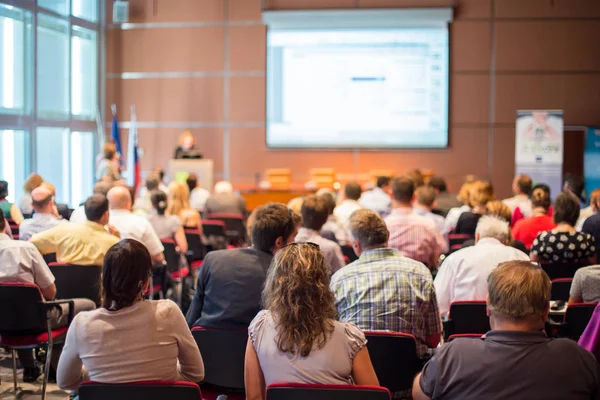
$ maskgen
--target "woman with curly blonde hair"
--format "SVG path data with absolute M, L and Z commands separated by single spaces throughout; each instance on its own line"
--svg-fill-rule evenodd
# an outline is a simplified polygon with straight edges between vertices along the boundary
M 258 313 L 249 327 L 249 339 L 246 352 L 245 365 L 246 398 L 250 400 L 264 399 L 266 386 L 276 382 L 312 383 L 317 384 L 345 384 L 378 385 L 378 380 L 371 363 L 366 344 L 365 335 L 353 324 L 335 321 L 336 310 L 333 295 L 329 288 L 329 268 L 318 246 L 312 243 L 294 243 L 284 247 L 275 254 L 263 292 L 263 302 L 266 309 Z
M 184 228 L 191 228 L 198 229 L 202 234 L 202 226 L 200 213 L 196 210 L 192 209 L 189 204 L 189 191 L 187 184 L 174 181 L 168 185 L 168 197 L 166 215 L 176 216 L 179 217 Z

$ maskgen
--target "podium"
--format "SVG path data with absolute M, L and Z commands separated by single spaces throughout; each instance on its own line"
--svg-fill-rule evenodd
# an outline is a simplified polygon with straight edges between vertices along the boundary
M 170 159 L 168 166 L 168 176 L 171 181 L 182 181 L 191 173 L 197 174 L 198 179 L 198 185 L 212 192 L 213 186 L 213 160 L 207 159 Z

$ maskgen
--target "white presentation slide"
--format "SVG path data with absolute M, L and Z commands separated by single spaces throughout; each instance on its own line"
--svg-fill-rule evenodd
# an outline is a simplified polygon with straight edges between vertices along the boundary
M 448 146 L 448 68 L 449 48 L 447 28 L 406 29 L 309 30 L 269 30 L 267 38 L 267 146 L 278 148 L 443 148 Z

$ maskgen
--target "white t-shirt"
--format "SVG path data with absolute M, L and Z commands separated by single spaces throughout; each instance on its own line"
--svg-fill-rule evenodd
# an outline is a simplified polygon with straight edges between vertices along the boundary
M 146 218 L 132 214 L 129 210 L 110 210 L 109 224 L 115 227 L 119 232 L 123 240 L 129 238 L 137 240 L 146 246 L 151 256 L 154 256 L 163 252 L 164 248 L 159 238 L 149 222 Z
M 33 283 L 37 285 L 42 289 L 48 288 L 54 283 L 55 279 L 39 251 L 32 243 L 18 240 L 13 240 L 5 234 L 0 232 L 0 281 L 5 282 L 24 282 Z

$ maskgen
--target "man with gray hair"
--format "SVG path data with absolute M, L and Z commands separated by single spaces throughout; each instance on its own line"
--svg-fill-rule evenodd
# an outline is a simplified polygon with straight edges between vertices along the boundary
M 415 377 L 412 394 L 415 400 L 484 399 L 598 399 L 600 394 L 600 379 L 599 366 L 594 356 L 571 339 L 549 339 L 544 332 L 545 323 L 548 317 L 551 288 L 550 279 L 541 268 L 528 261 L 510 261 L 500 265 L 492 271 L 487 279 L 488 293 L 487 304 L 491 329 L 483 340 L 459 338 L 442 346 L 425 366 L 422 372 Z
M 218 181 L 214 187 L 214 194 L 207 198 L 205 205 L 206 214 L 219 213 L 231 213 L 240 214 L 247 218 L 248 212 L 244 198 L 234 193 L 232 184 L 227 181 Z
M 423 356 L 427 354 L 429 348 L 435 348 L 439 343 L 442 330 L 431 273 L 423 263 L 404 257 L 399 250 L 388 247 L 389 232 L 384 221 L 377 212 L 366 209 L 355 210 L 350 216 L 349 225 L 352 246 L 359 259 L 341 269 L 333 275 L 330 286 L 335 298 L 335 303 L 340 321 L 355 323 L 361 330 L 377 330 L 409 333 L 415 336 L 418 355 Z
M 519 250 L 509 246 L 510 237 L 510 228 L 508 223 L 498 218 L 489 216 L 482 216 L 477 225 L 475 246 L 468 247 L 458 250 L 446 258 L 441 266 L 434 283 L 436 289 L 439 309 L 442 316 L 447 316 L 451 302 L 462 300 L 484 300 L 487 295 L 487 278 L 491 271 L 503 262 L 514 260 L 529 260 L 528 256 Z

